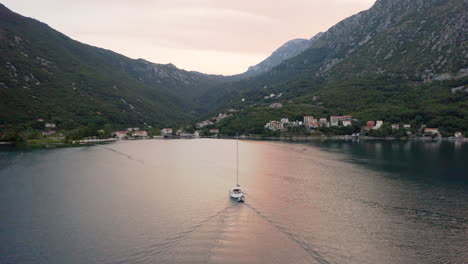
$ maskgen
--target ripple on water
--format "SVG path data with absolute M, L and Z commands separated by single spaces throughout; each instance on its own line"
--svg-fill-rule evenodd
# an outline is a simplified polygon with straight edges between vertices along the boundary
M 247 204 L 236 204 L 236 206 L 229 207 L 218 216 L 185 239 L 177 246 L 170 260 L 171 263 L 202 263 L 315 263 L 310 261 L 310 257 L 307 252 L 261 216 Z M 195 249 L 192 245 L 198 245 Z

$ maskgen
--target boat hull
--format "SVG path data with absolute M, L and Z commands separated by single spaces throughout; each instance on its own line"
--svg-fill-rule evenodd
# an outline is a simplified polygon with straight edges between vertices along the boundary
M 234 199 L 238 199 L 242 197 L 243 196 L 244 196 L 243 192 L 239 193 L 232 193 L 231 191 L 230 196 L 230 197 Z

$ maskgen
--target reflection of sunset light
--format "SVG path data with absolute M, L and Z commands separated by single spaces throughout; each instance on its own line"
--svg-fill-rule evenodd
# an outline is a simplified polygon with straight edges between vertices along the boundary
M 229 189 L 235 183 L 236 167 L 236 140 L 197 139 L 193 140 L 141 140 L 123 141 L 108 145 L 79 148 L 31 151 L 19 160 L 15 152 L 0 153 L 9 164 L 7 169 L 0 169 L 2 196 L 0 206 L 5 213 L 0 220 L 3 238 L 12 241 L 9 251 L 20 257 L 25 241 L 35 245 L 44 244 L 84 263 L 92 263 L 96 258 L 107 262 L 136 263 L 146 260 L 157 263 L 228 263 L 234 259 L 239 263 L 306 263 L 326 261 L 330 263 L 391 263 L 429 263 L 435 259 L 450 263 L 460 263 L 466 247 L 463 232 L 459 232 L 466 219 L 466 180 L 468 145 L 444 141 L 439 144 L 417 141 L 366 141 L 356 142 L 325 140 L 293 143 L 289 142 L 239 140 L 239 181 L 246 191 L 246 203 L 239 203 L 229 197 Z M 59 259 L 51 255 L 50 262 L 60 263 Z M 93 246 L 81 246 L 74 239 Z M 18 229 L 29 231 L 31 232 L 9 232 Z M 64 234 L 73 239 L 62 240 Z

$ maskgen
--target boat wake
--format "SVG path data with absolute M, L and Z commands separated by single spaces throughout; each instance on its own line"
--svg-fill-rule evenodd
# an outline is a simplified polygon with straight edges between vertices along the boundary
M 100 146 L 96 146 L 96 147 L 108 150 L 119 155 L 124 156 L 128 159 L 139 163 L 143 165 L 144 165 L 144 161 L 142 160 L 136 159 L 132 157 L 132 156 L 122 152 L 116 150 L 108 147 Z

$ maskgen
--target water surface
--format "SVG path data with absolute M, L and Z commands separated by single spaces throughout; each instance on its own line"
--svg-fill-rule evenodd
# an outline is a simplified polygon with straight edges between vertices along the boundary
M 374 141 L 361 142 L 331 141 L 317 141 L 306 143 L 243 141 L 239 143 L 240 182 L 246 189 L 246 204 L 240 204 L 229 199 L 228 191 L 235 183 L 235 140 L 160 140 L 126 141 L 100 146 L 31 151 L 17 150 L 0 152 L 0 263 L 464 263 L 468 258 L 467 241 L 468 214 L 467 210 L 468 144 L 422 142 Z

